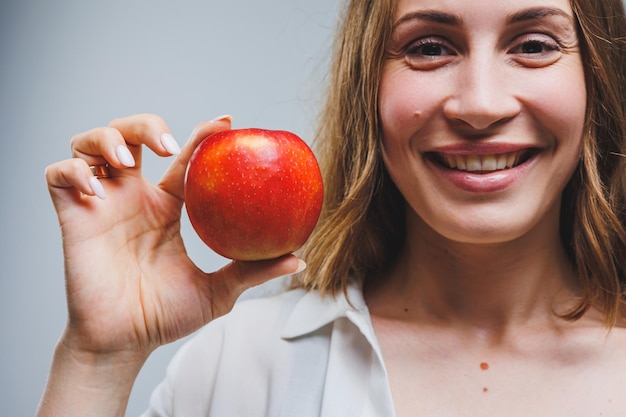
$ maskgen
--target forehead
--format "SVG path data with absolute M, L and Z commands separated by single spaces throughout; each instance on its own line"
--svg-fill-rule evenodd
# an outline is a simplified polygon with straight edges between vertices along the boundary
M 499 18 L 513 14 L 521 10 L 531 8 L 557 8 L 565 11 L 568 15 L 573 16 L 570 0 L 396 0 L 396 10 L 395 17 L 396 19 L 407 13 L 417 10 L 434 10 L 443 11 L 457 16 L 462 19 L 470 17 L 484 17 Z

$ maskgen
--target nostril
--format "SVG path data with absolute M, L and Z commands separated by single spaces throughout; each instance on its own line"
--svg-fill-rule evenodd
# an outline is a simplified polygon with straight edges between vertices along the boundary
M 481 113 L 463 113 L 451 118 L 455 124 L 457 129 L 463 130 L 468 132 L 467 135 L 483 135 L 483 132 L 496 128 L 510 121 L 514 116 L 507 115 L 500 113 L 488 113 L 485 112 Z
M 472 130 L 479 132 L 504 124 L 511 120 L 521 112 L 522 106 L 515 96 L 502 91 L 496 91 L 495 86 L 480 88 L 461 88 L 458 94 L 450 98 L 444 103 L 443 110 L 445 117 L 458 128 L 470 131 Z

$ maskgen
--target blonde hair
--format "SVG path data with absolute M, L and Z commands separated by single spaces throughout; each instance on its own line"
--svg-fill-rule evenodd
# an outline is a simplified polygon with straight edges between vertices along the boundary
M 350 279 L 364 279 L 388 266 L 405 241 L 405 202 L 384 169 L 379 145 L 378 88 L 384 61 L 385 47 L 390 35 L 394 9 L 392 0 L 351 0 L 346 4 L 335 42 L 326 102 L 315 143 L 325 182 L 325 202 L 320 220 L 303 253 L 308 265 L 306 272 L 297 277 L 294 285 L 333 294 L 345 289 Z M 579 167 L 564 192 L 561 222 L 562 239 L 579 273 L 584 295 L 577 307 L 563 317 L 570 319 L 580 318 L 594 303 L 600 307 L 610 325 L 617 318 L 626 280 L 626 148 L 626 22 L 622 0 L 572 0 L 572 6 L 577 19 L 588 92 L 588 105 L 583 154 Z
M 376 1 L 349 1 L 343 12 L 344 19 L 335 39 L 333 60 L 331 64 L 326 104 L 322 114 L 318 133 L 314 143 L 324 178 L 325 195 L 324 206 L 318 225 L 305 247 L 304 256 L 308 265 L 305 274 L 299 276 L 295 285 L 332 293 L 345 288 L 350 278 L 362 277 L 383 266 L 402 243 L 404 231 L 404 201 L 397 191 L 390 201 L 385 201 L 385 195 L 396 187 L 386 177 L 379 148 L 378 86 L 382 70 L 387 40 L 391 30 L 393 11 L 390 0 Z
M 578 319 L 594 304 L 605 314 L 606 323 L 611 325 L 618 319 L 624 303 L 624 292 L 626 281 L 626 20 L 623 3 L 619 0 L 572 0 L 572 6 L 578 25 L 579 37 L 586 78 L 588 101 L 581 162 L 563 196 L 563 208 L 561 218 L 562 238 L 576 267 L 585 296 L 576 308 L 564 317 L 571 319 Z

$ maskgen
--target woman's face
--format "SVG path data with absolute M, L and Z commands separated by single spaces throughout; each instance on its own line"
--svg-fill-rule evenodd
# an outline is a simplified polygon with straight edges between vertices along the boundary
M 415 214 L 438 233 L 450 239 L 467 242 L 498 243 L 518 238 L 547 218 L 558 219 L 561 193 L 577 165 L 581 147 L 586 101 L 584 77 L 573 14 L 568 0 L 399 0 L 393 33 L 389 44 L 380 87 L 379 108 L 383 134 L 382 143 L 384 161 L 391 176 Z

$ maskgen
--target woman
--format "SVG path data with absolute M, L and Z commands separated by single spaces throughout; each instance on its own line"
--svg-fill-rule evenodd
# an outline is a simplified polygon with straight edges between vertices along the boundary
M 515 2 L 444 0 L 354 1 L 348 2 L 337 42 L 328 99 L 318 139 L 327 192 L 324 215 L 304 254 L 309 268 L 294 280 L 295 289 L 271 298 L 240 303 L 231 313 L 205 327 L 174 359 L 165 381 L 156 389 L 148 415 L 326 415 L 447 415 L 622 416 L 626 411 L 626 331 L 623 326 L 623 285 L 626 279 L 626 109 L 625 16 L 620 0 L 528 0 Z M 55 355 L 39 415 L 122 415 L 134 378 L 151 350 L 194 330 L 229 311 L 237 295 L 246 287 L 302 268 L 294 256 L 256 263 L 235 262 L 213 274 L 202 273 L 186 256 L 179 230 L 184 170 L 193 148 L 208 134 L 231 127 L 228 116 L 198 126 L 156 188 L 140 175 L 140 148 L 144 144 L 161 156 L 180 152 L 163 121 L 156 116 L 140 115 L 115 120 L 108 126 L 77 135 L 73 140 L 73 159 L 51 165 L 45 172 L 63 231 L 70 320 Z M 109 163 L 111 178 L 97 180 L 88 167 Z

